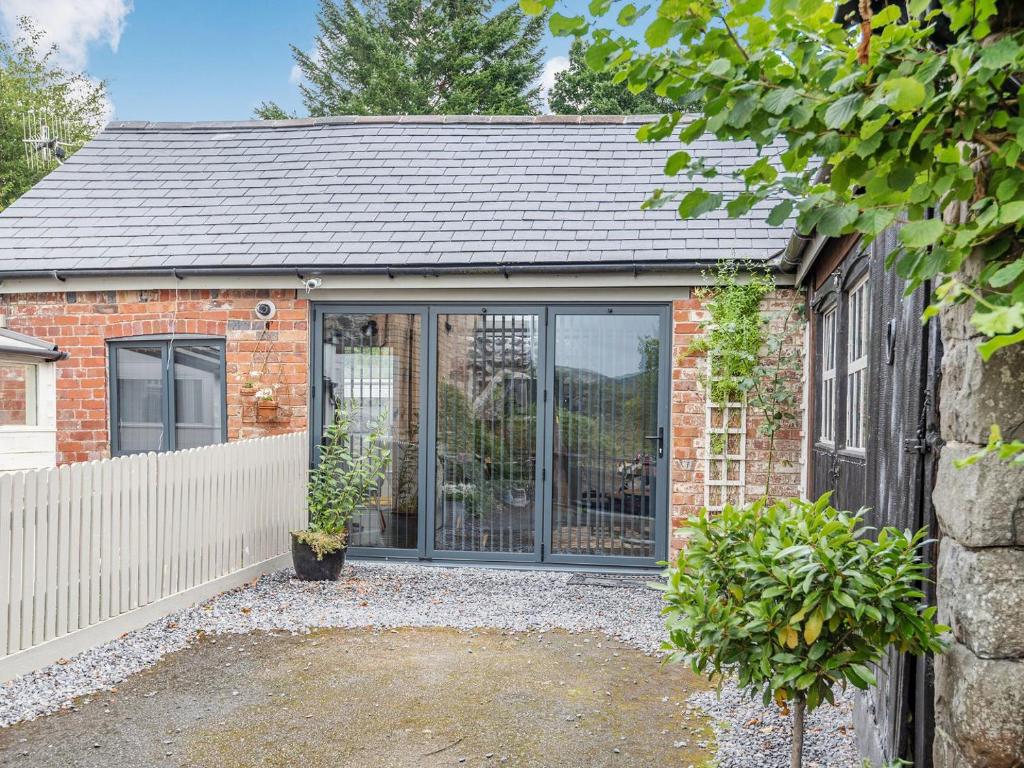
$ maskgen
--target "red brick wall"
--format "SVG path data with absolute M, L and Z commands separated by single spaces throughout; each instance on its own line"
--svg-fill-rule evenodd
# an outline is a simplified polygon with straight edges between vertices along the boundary
M 146 334 L 189 333 L 226 337 L 229 440 L 305 429 L 307 425 L 308 372 L 308 304 L 293 291 L 183 291 L 161 290 L 0 296 L 0 315 L 7 317 L 9 328 L 57 343 L 71 357 L 58 363 L 57 402 L 58 460 L 62 463 L 95 459 L 109 455 L 109 414 L 107 398 L 107 339 Z M 700 323 L 707 318 L 698 298 L 688 298 L 673 303 L 671 550 L 675 552 L 683 541 L 676 531 L 680 522 L 704 504 L 704 397 L 699 379 L 703 359 L 687 353 L 688 345 L 701 334 Z M 772 496 L 800 495 L 801 433 L 799 424 L 777 435 Z M 763 492 L 766 471 L 767 439 L 757 434 L 758 417 L 748 409 L 746 437 L 746 498 L 751 501 Z M 243 398 L 240 388 L 253 371 L 261 371 L 259 386 L 273 386 L 279 406 L 274 421 L 257 422 L 254 402 Z M 776 325 L 800 296 L 788 288 L 768 296 L 764 304 Z M 269 298 L 275 301 L 279 315 L 268 325 L 255 319 L 252 309 L 260 298 Z M 789 343 L 799 346 L 803 339 L 796 327 Z M 802 392 L 802 381 L 793 379 L 794 390 Z
M 672 478 L 670 551 L 674 555 L 685 542 L 678 528 L 686 518 L 697 513 L 704 504 L 705 398 L 700 380 L 705 362 L 701 356 L 688 353 L 689 345 L 701 335 L 701 325 L 708 317 L 697 297 L 673 302 L 672 440 L 671 472 Z M 802 425 L 796 423 L 776 434 L 771 489 L 772 498 L 800 496 Z M 745 495 L 748 502 L 763 494 L 767 475 L 768 439 L 757 433 L 762 419 L 748 407 L 746 426 Z M 763 300 L 762 309 L 769 315 L 771 328 L 780 331 L 786 315 L 795 304 L 802 303 L 801 297 L 792 289 L 779 289 Z M 800 349 L 803 343 L 802 330 L 792 319 L 787 343 L 791 349 Z M 803 381 L 798 374 L 789 378 L 798 398 L 802 398 Z
M 107 339 L 148 334 L 199 334 L 226 338 L 228 436 L 230 440 L 302 430 L 307 426 L 308 363 L 308 303 L 291 290 L 204 290 L 85 291 L 81 292 L 0 295 L 0 315 L 6 316 L 9 329 L 54 342 L 70 356 L 57 364 L 57 446 L 59 463 L 91 460 L 110 456 Z M 261 371 L 259 386 L 274 388 L 278 409 L 269 421 L 258 421 L 254 402 L 242 395 L 239 387 L 252 377 L 250 371 Z M 253 306 L 262 298 L 271 298 L 279 308 L 276 318 L 268 323 L 255 320 Z

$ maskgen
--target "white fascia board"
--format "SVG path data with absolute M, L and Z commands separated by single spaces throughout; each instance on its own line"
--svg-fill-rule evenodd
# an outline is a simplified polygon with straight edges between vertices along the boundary
M 383 293 L 397 297 L 414 293 L 426 298 L 437 292 L 465 291 L 476 293 L 480 291 L 524 291 L 535 297 L 538 290 L 545 291 L 547 295 L 597 289 L 618 292 L 637 289 L 662 289 L 665 295 L 679 297 L 678 289 L 714 284 L 714 264 L 705 272 L 690 270 L 671 272 L 609 272 L 512 274 L 508 276 L 443 274 L 435 276 L 411 275 L 320 275 L 321 286 L 310 293 L 317 298 L 338 292 L 364 292 L 379 298 Z M 297 276 L 220 275 L 175 277 L 148 275 L 75 278 L 73 274 L 64 272 L 62 281 L 55 278 L 4 279 L 0 284 L 0 294 L 169 289 L 296 289 L 304 293 L 304 281 Z M 792 276 L 780 274 L 775 277 L 780 286 L 792 285 Z

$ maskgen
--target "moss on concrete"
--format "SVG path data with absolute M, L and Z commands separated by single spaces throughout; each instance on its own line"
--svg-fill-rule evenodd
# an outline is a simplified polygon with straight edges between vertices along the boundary
M 691 691 L 707 685 L 680 665 L 668 666 L 605 637 L 558 632 L 509 635 L 490 630 L 468 633 L 442 629 L 405 629 L 393 631 L 325 630 L 304 636 L 257 635 L 204 639 L 127 682 L 104 703 L 99 697 L 72 716 L 57 715 L 0 732 L 0 764 L 20 745 L 32 753 L 34 766 L 79 764 L 66 759 L 83 751 L 41 749 L 44 743 L 86 744 L 95 737 L 102 746 L 83 754 L 101 760 L 97 765 L 172 765 L 234 768 L 253 766 L 428 768 L 435 766 L 597 767 L 602 766 L 703 766 L 714 750 L 699 745 L 712 739 L 708 720 L 684 706 Z

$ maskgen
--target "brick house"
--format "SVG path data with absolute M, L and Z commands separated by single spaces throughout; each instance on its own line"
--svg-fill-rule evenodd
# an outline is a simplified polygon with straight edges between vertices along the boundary
M 558 564 L 653 565 L 675 548 L 673 521 L 700 508 L 759 494 L 765 483 L 765 446 L 755 417 L 736 419 L 710 408 L 700 388 L 703 361 L 686 352 L 706 316 L 694 290 L 708 281 L 707 271 L 724 259 L 774 269 L 791 231 L 763 224 L 768 200 L 743 217 L 681 221 L 672 208 L 642 211 L 641 202 L 661 183 L 669 146 L 636 141 L 637 118 L 471 117 L 339 118 L 300 121 L 187 124 L 114 123 L 0 216 L 0 327 L 38 339 L 67 356 L 58 362 L 49 417 L 55 425 L 54 462 L 77 462 L 142 451 L 163 451 L 308 428 L 314 444 L 339 406 L 353 409 L 355 441 L 383 419 L 394 456 L 378 505 L 353 525 L 353 554 Z M 772 488 L 779 496 L 801 493 L 804 446 L 800 424 L 780 435 Z M 724 171 L 748 165 L 756 149 L 703 138 L 686 149 Z M 781 315 L 801 298 L 781 271 L 766 309 Z M 707 448 L 710 434 L 722 434 L 725 455 L 710 456 Z M 723 174 L 715 182 L 728 195 L 742 184 Z

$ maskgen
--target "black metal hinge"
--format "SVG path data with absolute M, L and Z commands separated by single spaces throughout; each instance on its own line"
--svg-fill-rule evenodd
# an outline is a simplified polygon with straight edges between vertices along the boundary
M 922 437 L 914 437 L 916 438 L 905 439 L 903 442 L 903 446 L 904 452 L 923 454 L 927 453 L 931 448 L 926 440 Z

